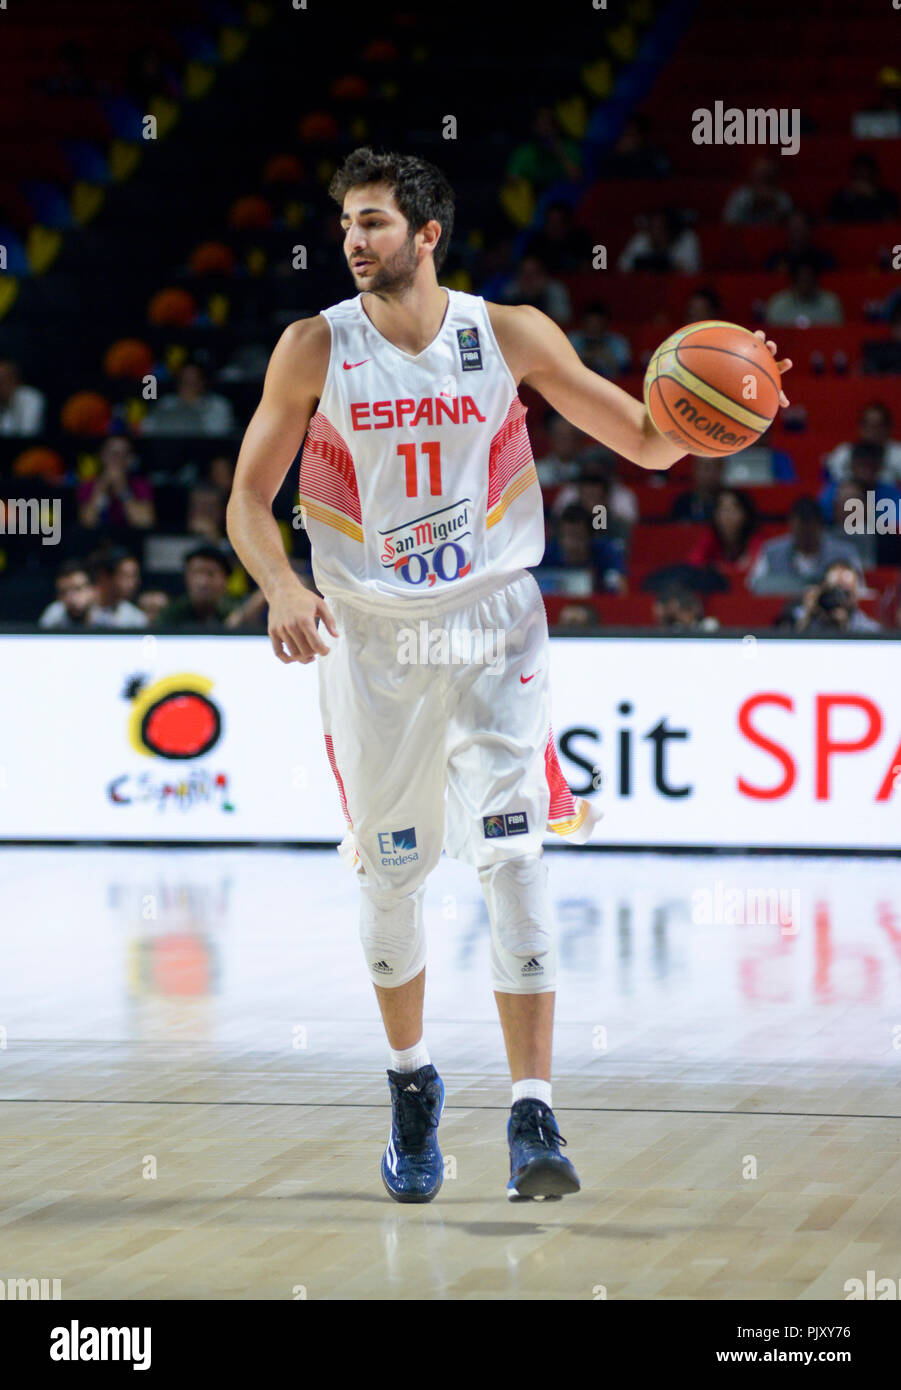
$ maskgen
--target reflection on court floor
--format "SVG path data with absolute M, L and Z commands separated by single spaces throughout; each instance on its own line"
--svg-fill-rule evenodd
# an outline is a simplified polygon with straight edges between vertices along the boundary
M 63 1297 L 242 1298 L 846 1298 L 845 1281 L 901 1275 L 901 1070 L 901 895 L 896 861 L 825 858 L 614 855 L 568 850 L 547 854 L 560 940 L 553 1104 L 584 1190 L 561 1204 L 506 1204 L 509 1081 L 488 971 L 488 922 L 474 872 L 445 858 L 429 882 L 426 1039 L 449 1092 L 440 1134 L 449 1178 L 430 1207 L 398 1208 L 384 1194 L 376 1171 L 389 1120 L 383 1032 L 357 940 L 356 885 L 334 851 L 9 848 L 0 852 L 0 1027 L 0 1277 L 61 1278 Z

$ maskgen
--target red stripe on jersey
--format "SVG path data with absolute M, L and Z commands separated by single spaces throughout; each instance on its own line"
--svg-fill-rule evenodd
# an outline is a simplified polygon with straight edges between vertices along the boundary
M 559 765 L 552 728 L 547 739 L 545 755 L 545 772 L 550 791 L 550 799 L 548 815 L 549 822 L 562 820 L 576 815 L 576 808 L 573 795 Z
M 332 736 L 325 733 L 325 742 L 328 759 L 338 786 L 342 808 L 349 827 L 353 829 L 352 822 L 348 811 L 344 786 L 335 758 Z
M 326 504 L 361 524 L 361 508 L 353 458 L 345 441 L 325 415 L 317 410 L 310 423 L 301 461 L 299 481 L 300 495 Z
M 515 395 L 503 423 L 491 441 L 489 457 L 489 481 L 487 507 L 488 511 L 495 505 L 512 478 L 533 462 L 531 446 L 525 422 L 527 411 L 519 397 Z

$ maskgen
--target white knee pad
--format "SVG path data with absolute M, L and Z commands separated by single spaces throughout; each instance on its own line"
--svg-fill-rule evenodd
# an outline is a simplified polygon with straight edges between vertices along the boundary
M 556 980 L 556 944 L 547 885 L 547 867 L 540 854 L 531 854 L 502 861 L 479 869 L 479 876 L 488 911 L 491 929 L 491 967 L 493 989 L 507 993 L 539 993 L 554 990 Z
M 423 913 L 425 883 L 411 894 L 403 895 L 377 890 L 361 883 L 360 935 L 371 979 L 379 986 L 390 988 L 403 985 L 420 973 L 426 962 L 426 946 Z

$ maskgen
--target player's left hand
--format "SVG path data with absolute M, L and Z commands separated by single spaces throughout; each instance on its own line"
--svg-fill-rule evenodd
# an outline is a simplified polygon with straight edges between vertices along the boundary
M 772 340 L 768 340 L 764 330 L 756 330 L 755 335 L 764 342 L 766 348 L 770 351 L 775 359 L 777 356 L 777 349 L 776 345 Z M 793 365 L 791 359 L 786 359 L 780 362 L 777 359 L 776 364 L 780 375 L 784 375 Z M 780 406 L 785 407 L 789 406 L 789 401 L 784 392 L 780 390 Z

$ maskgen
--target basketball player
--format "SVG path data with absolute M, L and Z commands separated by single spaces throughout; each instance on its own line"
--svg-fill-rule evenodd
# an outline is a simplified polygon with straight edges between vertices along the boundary
M 599 812 L 568 789 L 559 767 L 549 720 L 549 643 L 543 599 L 529 570 L 545 551 L 542 499 L 517 388 L 524 381 L 579 428 L 645 469 L 667 469 L 682 453 L 657 432 L 641 403 L 582 364 L 561 329 L 536 308 L 503 306 L 438 285 L 453 226 L 453 193 L 442 173 L 424 160 L 362 148 L 349 155 L 328 191 L 341 209 L 345 254 L 358 294 L 286 329 L 272 353 L 261 400 L 243 439 L 228 509 L 228 538 L 268 599 L 272 649 L 283 663 L 319 661 L 319 694 L 326 746 L 348 827 L 339 851 L 359 880 L 361 940 L 390 1046 L 391 1128 L 380 1171 L 388 1193 L 399 1202 L 429 1202 L 442 1186 L 443 1162 L 436 1137 L 445 1091 L 423 1038 L 425 880 L 443 851 L 476 867 L 489 916 L 491 973 L 513 1084 L 508 1127 L 511 1199 L 557 1198 L 581 1186 L 551 1108 L 551 1052 L 556 957 L 542 846 L 547 827 L 575 844 L 588 839 Z M 271 505 L 306 433 L 300 472 L 300 499 L 319 596 L 300 582 L 286 557 Z M 317 630 L 320 620 L 335 643 L 328 647 Z

